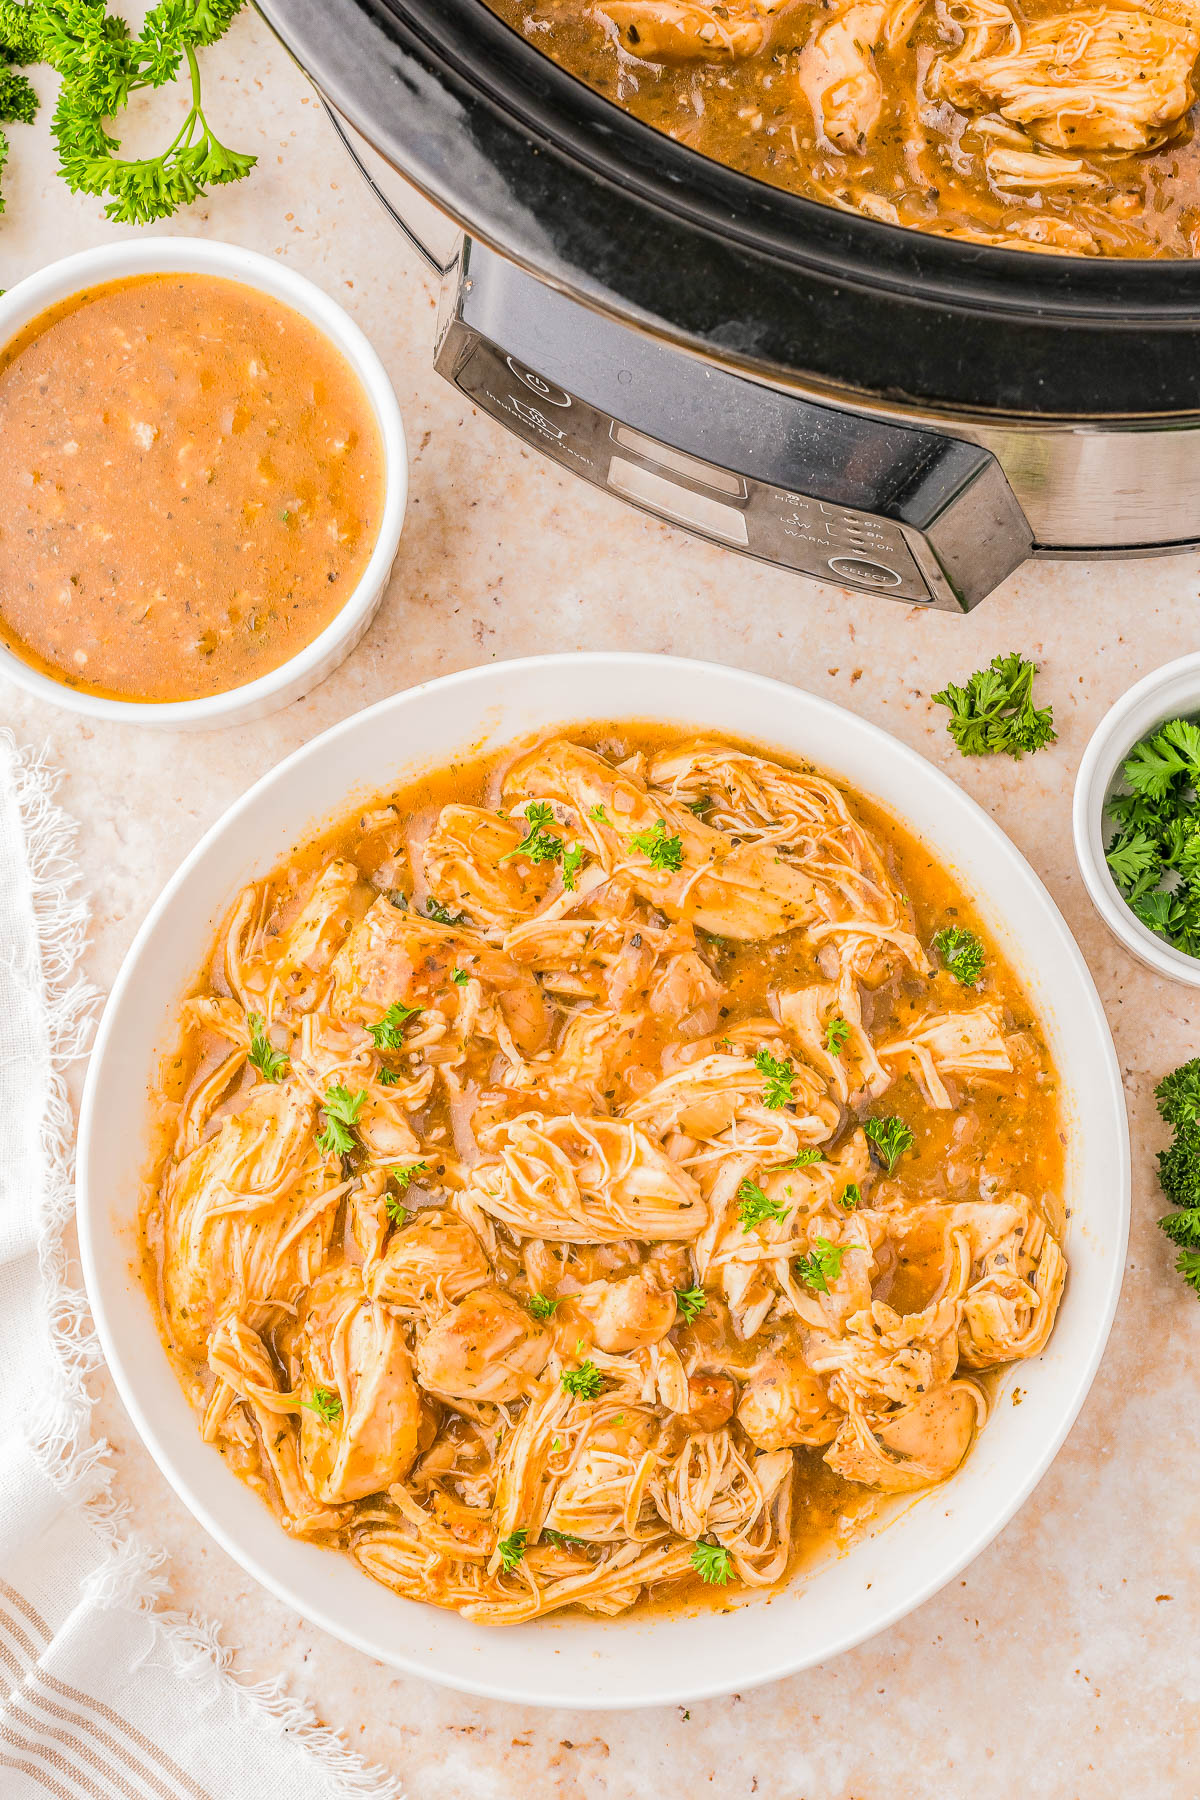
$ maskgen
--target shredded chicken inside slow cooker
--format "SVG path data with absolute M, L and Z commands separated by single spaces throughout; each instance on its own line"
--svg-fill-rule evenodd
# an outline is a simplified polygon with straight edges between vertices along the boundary
M 761 0 L 489 0 L 497 12 L 556 60 L 633 113 L 713 158 L 772 183 L 879 219 L 981 242 L 1043 251 L 1130 256 L 1192 257 L 1200 242 L 1200 168 L 1192 141 L 1195 66 L 1200 50 L 1200 6 L 1193 0 L 1123 0 L 1120 5 L 1047 5 L 1038 0 Z
M 388 1587 L 488 1623 L 513 1623 L 569 1606 L 615 1614 L 639 1601 L 778 1585 L 816 1530 L 844 1529 L 880 1496 L 940 1483 L 957 1469 L 987 1413 L 990 1370 L 1043 1349 L 1066 1277 L 1057 1224 L 1061 1150 L 1053 1069 L 1023 993 L 943 868 L 828 780 L 735 743 L 597 726 L 429 778 L 326 834 L 239 897 L 183 1019 L 181 1047 L 163 1082 L 164 1152 L 144 1207 L 145 1259 L 167 1339 L 211 1442 L 270 1502 L 288 1532 L 344 1549 Z

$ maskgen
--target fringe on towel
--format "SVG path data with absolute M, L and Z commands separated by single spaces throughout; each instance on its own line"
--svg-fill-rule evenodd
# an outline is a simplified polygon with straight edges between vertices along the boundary
M 105 1548 L 104 1561 L 83 1584 L 86 1597 L 102 1606 L 129 1607 L 145 1613 L 154 1633 L 144 1657 L 164 1663 L 196 1689 L 199 1704 L 229 1704 L 240 1717 L 302 1744 L 347 1800 L 404 1800 L 400 1783 L 353 1751 L 303 1703 L 288 1694 L 281 1681 L 249 1682 L 232 1672 L 234 1653 L 221 1644 L 215 1624 L 162 1608 L 165 1556 L 127 1530 L 127 1508 L 111 1494 L 112 1470 L 107 1442 L 90 1440 L 91 1403 L 85 1381 L 102 1359 L 83 1291 L 70 1282 L 64 1234 L 74 1209 L 73 1118 L 65 1077 L 67 1067 L 86 1052 L 101 994 L 77 972 L 86 945 L 90 913 L 73 857 L 78 825 L 54 800 L 62 774 L 40 753 L 19 749 L 11 732 L 0 728 L 0 751 L 6 751 L 24 834 L 48 1026 L 50 1066 L 41 1143 L 48 1170 L 39 1236 L 39 1265 L 59 1374 L 53 1402 L 33 1424 L 33 1448 L 64 1503 L 81 1505 Z

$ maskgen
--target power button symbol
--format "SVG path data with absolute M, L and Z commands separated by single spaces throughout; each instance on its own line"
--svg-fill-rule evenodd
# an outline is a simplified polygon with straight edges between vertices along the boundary
M 548 405 L 564 408 L 572 406 L 571 396 L 562 389 L 546 381 L 542 376 L 519 363 L 513 357 L 507 356 L 506 362 L 509 369 L 523 385 Z

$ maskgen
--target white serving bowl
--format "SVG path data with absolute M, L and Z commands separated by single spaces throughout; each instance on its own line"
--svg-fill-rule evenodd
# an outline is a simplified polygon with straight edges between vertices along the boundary
M 1136 744 L 1169 718 L 1200 715 L 1200 653 L 1193 653 L 1154 670 L 1117 700 L 1102 719 L 1087 745 L 1076 779 L 1073 804 L 1073 833 L 1078 864 L 1092 902 L 1111 932 L 1141 962 L 1161 974 L 1194 987 L 1200 987 L 1200 961 L 1176 949 L 1143 924 L 1125 902 L 1109 870 L 1104 853 L 1112 828 L 1104 825 L 1106 800 L 1119 780 L 1122 764 Z
M 101 720 L 183 729 L 205 729 L 257 719 L 300 697 L 328 676 L 358 643 L 381 603 L 398 547 L 408 494 L 408 456 L 402 417 L 389 377 L 369 341 L 345 311 L 316 285 L 281 262 L 231 244 L 202 238 L 164 237 L 115 242 L 62 259 L 29 276 L 0 297 L 0 351 L 43 311 L 98 284 L 149 274 L 185 272 L 227 278 L 269 294 L 317 327 L 344 357 L 364 387 L 381 437 L 385 469 L 384 502 L 373 553 L 360 579 L 328 626 L 295 656 L 258 679 L 214 695 L 191 700 L 148 703 L 107 698 L 77 691 L 32 667 L 0 643 L 0 673 L 46 701 Z
M 1129 1158 L 1124 1104 L 1112 1039 L 1085 963 L 1052 900 L 1017 850 L 975 803 L 921 757 L 854 715 L 787 685 L 713 665 L 652 655 L 556 655 L 491 665 L 411 689 L 358 714 L 309 744 L 256 784 L 207 834 L 168 885 L 141 929 L 112 991 L 93 1053 L 80 1125 L 79 1212 L 83 1266 L 103 1346 L 126 1406 L 156 1462 L 197 1518 L 246 1570 L 307 1618 L 385 1662 L 459 1688 L 524 1703 L 600 1708 L 679 1703 L 768 1681 L 828 1658 L 885 1628 L 937 1590 L 987 1545 L 1030 1493 L 1062 1443 L 1096 1372 L 1118 1298 L 1128 1227 Z M 666 721 L 740 735 L 818 765 L 882 803 L 917 832 L 974 896 L 990 931 L 1022 974 L 1063 1079 L 1070 1279 L 1049 1348 L 1003 1381 L 993 1418 L 961 1470 L 947 1485 L 902 1506 L 892 1521 L 775 1597 L 721 1613 L 550 1619 L 504 1630 L 474 1626 L 452 1613 L 406 1601 L 370 1580 L 346 1557 L 288 1538 L 255 1495 L 204 1442 L 163 1349 L 137 1274 L 136 1211 L 146 1156 L 146 1095 L 162 1054 L 175 1044 L 177 1005 L 240 886 L 268 872 L 299 840 L 379 791 L 456 757 L 501 746 L 519 736 L 586 719 Z

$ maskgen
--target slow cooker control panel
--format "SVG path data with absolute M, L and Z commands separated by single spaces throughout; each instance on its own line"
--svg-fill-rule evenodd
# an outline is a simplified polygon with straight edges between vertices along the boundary
M 641 508 L 716 542 L 813 577 L 899 600 L 955 610 L 971 608 L 1030 553 L 1032 535 L 996 459 L 980 445 L 807 400 L 696 359 L 581 306 L 468 240 L 444 287 L 436 365 L 474 404 L 561 464 Z

